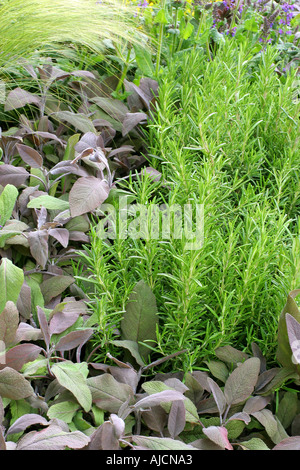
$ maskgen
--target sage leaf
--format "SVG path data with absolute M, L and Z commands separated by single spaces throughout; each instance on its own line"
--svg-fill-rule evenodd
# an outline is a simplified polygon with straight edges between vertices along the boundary
M 12 301 L 16 304 L 24 281 L 24 277 L 23 270 L 16 266 L 7 258 L 2 258 L 0 269 L 0 287 L 1 285 L 0 294 L 0 312 L 3 311 L 8 301 Z
M 58 364 L 54 364 L 51 368 L 51 371 L 61 385 L 72 393 L 83 408 L 87 412 L 91 409 L 92 403 L 92 397 L 91 392 L 82 373 L 78 369 L 75 364 L 69 361 L 66 361 Z
M 146 344 L 143 345 L 139 344 L 139 352 L 142 358 L 146 360 L 149 353 L 149 349 L 146 345 L 147 344 L 154 346 L 156 339 L 156 326 L 158 322 L 156 299 L 150 287 L 142 280 L 135 285 L 134 289 L 129 298 L 121 325 L 122 340 L 129 340 L 138 343 L 142 342 Z
M 252 393 L 256 384 L 258 377 L 260 369 L 260 360 L 254 357 L 249 359 L 235 368 L 229 376 L 225 384 L 224 389 L 224 395 L 228 405 L 232 405 L 244 402 Z

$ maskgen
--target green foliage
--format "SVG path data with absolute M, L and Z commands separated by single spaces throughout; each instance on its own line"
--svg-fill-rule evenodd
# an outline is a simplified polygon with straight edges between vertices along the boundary
M 143 345 L 139 345 L 139 354 L 146 359 L 150 352 L 146 345 L 153 346 L 155 344 L 156 336 L 156 326 L 158 323 L 156 300 L 150 288 L 141 280 L 135 287 L 129 298 L 121 325 L 122 337 L 126 340 L 134 341 L 137 343 L 145 341 L 150 342 Z
M 22 286 L 24 281 L 24 275 L 22 270 L 13 264 L 10 260 L 6 258 L 2 258 L 0 269 L 0 283 L 1 287 L 0 300 L 0 307 L 1 313 L 5 308 L 6 304 L 10 301 L 16 303 Z
M 135 197 L 135 203 L 148 206 L 165 203 L 169 205 L 204 204 L 204 240 L 200 250 L 185 250 L 186 239 L 176 239 L 175 230 L 167 240 L 148 237 L 122 239 L 118 236 L 108 244 L 99 238 L 95 229 L 91 234 L 91 247 L 85 260 L 95 281 L 94 258 L 101 259 L 101 281 L 96 288 L 98 296 L 105 296 L 106 312 L 115 311 L 114 319 L 120 327 L 120 316 L 115 313 L 124 311 L 125 300 L 133 285 L 141 279 L 148 283 L 156 297 L 160 320 L 160 325 L 155 352 L 167 355 L 184 348 L 190 352 L 189 361 L 181 365 L 182 355 L 177 358 L 176 367 L 185 368 L 201 367 L 201 361 L 221 345 L 228 344 L 248 348 L 253 341 L 258 342 L 268 357 L 274 357 L 277 336 L 278 304 L 283 306 L 287 293 L 299 283 L 298 175 L 299 155 L 299 141 L 297 119 L 299 104 L 293 102 L 291 86 L 296 76 L 292 72 L 282 84 L 274 69 L 275 49 L 270 46 L 260 57 L 254 74 L 251 61 L 257 56 L 249 44 L 242 47 L 228 39 L 217 51 L 213 61 L 208 63 L 198 51 L 189 52 L 173 61 L 161 73 L 158 103 L 147 133 L 149 144 L 149 162 L 161 177 L 155 180 L 149 173 L 130 178 L 123 188 Z
M 1 42 L 3 49 L 3 54 L 0 63 L 0 67 L 6 67 L 18 57 L 28 56 L 38 49 L 50 48 L 60 43 L 71 43 L 86 46 L 91 50 L 99 52 L 104 48 L 102 41 L 107 39 L 119 42 L 121 38 L 134 41 L 134 34 L 138 37 L 138 31 L 134 25 L 133 11 L 130 5 L 126 6 L 123 2 L 113 1 L 97 3 L 92 0 L 78 0 L 74 2 L 70 0 L 55 0 L 50 3 L 43 0 L 29 0 L 25 1 L 15 0 L 3 0 L 0 9 Z
M 300 314 L 296 298 L 299 293 L 299 154 L 297 80 L 299 7 L 268 2 L 215 2 L 205 5 L 165 1 L 136 7 L 110 2 L 54 0 L 51 5 L 41 0 L 3 0 L 0 5 L 2 53 L 0 92 L 0 433 L 0 450 L 125 450 L 280 450 L 299 449 L 299 364 Z M 161 210 L 163 235 L 156 237 L 157 209 Z M 192 244 L 187 229 L 196 227 L 196 244 Z M 178 218 L 184 206 L 185 228 L 182 232 Z M 173 216 L 165 207 L 177 207 Z M 143 26 L 137 29 L 136 17 Z
M 218 377 L 211 378 L 207 372 L 201 371 L 162 374 L 149 380 L 145 376 L 145 372 L 157 365 L 159 361 L 135 368 L 129 363 L 125 363 L 111 356 L 112 364 L 80 362 L 80 350 L 91 334 L 92 330 L 76 328 L 76 319 L 82 311 L 77 302 L 70 301 L 59 305 L 50 313 L 39 308 L 38 315 L 40 329 L 29 328 L 22 322 L 14 321 L 14 330 L 9 333 L 14 340 L 11 346 L 7 348 L 5 360 L 1 357 L 0 384 L 0 423 L 6 423 L 5 435 L 1 432 L 0 449 L 23 450 L 59 450 L 84 447 L 88 450 L 120 450 L 124 448 L 166 450 L 232 450 L 236 448 L 259 450 L 299 447 L 298 424 L 299 400 L 293 390 L 284 391 L 284 384 L 296 378 L 293 369 L 277 368 L 267 370 L 264 356 L 257 344 L 252 344 L 253 357 L 231 347 L 221 347 L 216 351 L 218 359 L 223 358 L 223 366 L 228 372 L 226 378 L 220 381 Z M 76 349 L 77 362 L 55 356 L 56 351 L 73 353 Z M 2 314 L 7 315 L 14 303 L 10 303 Z M 34 431 L 27 431 L 33 424 L 37 427 Z M 160 359 L 166 362 L 172 356 Z M 5 331 L 0 323 L 0 332 Z M 73 324 L 72 330 L 67 326 Z

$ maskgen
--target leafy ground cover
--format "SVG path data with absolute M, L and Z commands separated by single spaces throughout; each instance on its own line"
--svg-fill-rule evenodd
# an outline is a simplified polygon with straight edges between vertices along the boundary
M 11 31 L 20 9 L 18 0 L 6 0 L 0 5 L 5 62 L 1 64 L 0 99 L 1 140 L 0 185 L 0 448 L 17 450 L 62 449 L 113 450 L 129 449 L 168 450 L 299 449 L 299 367 L 300 315 L 297 301 L 299 282 L 299 56 L 299 4 L 280 2 L 150 2 L 124 4 L 111 29 L 111 16 L 119 5 L 88 2 L 93 11 L 93 35 L 81 26 L 87 2 L 72 2 L 72 19 L 62 14 L 68 2 L 54 2 L 51 7 L 29 0 L 23 8 L 33 42 L 24 42 Z M 136 214 L 154 214 L 157 207 L 176 207 L 179 212 L 187 205 L 190 228 L 196 230 L 195 208 L 201 206 L 201 246 L 187 250 L 188 232 L 178 233 L 178 218 L 165 237 L 150 236 L 152 219 L 147 216 L 145 227 Z M 125 233 L 110 215 L 116 213 L 118 222 L 127 210 Z M 62 37 L 53 26 L 59 15 Z M 104 25 L 100 39 L 96 32 L 102 20 Z M 39 7 L 39 16 L 30 15 Z

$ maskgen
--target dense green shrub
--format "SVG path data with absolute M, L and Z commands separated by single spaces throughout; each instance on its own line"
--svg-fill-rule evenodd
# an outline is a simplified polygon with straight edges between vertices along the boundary
M 184 249 L 185 240 L 114 240 L 108 245 L 98 237 L 96 228 L 92 232 L 92 243 L 87 261 L 94 275 L 96 298 L 102 298 L 107 312 L 123 312 L 124 301 L 135 282 L 142 279 L 150 285 L 157 299 L 160 322 L 157 351 L 167 355 L 179 348 L 187 348 L 190 354 L 189 361 L 185 366 L 200 365 L 200 360 L 220 345 L 233 344 L 239 347 L 246 347 L 255 339 L 267 354 L 274 352 L 278 318 L 278 306 L 282 306 L 288 291 L 299 285 L 299 229 L 297 216 L 299 209 L 298 195 L 299 191 L 299 138 L 297 120 L 299 105 L 292 100 L 293 86 L 295 74 L 291 73 L 283 84 L 274 70 L 275 49 L 270 46 L 262 53 L 257 68 L 251 73 L 251 53 L 247 47 L 241 47 L 229 40 L 217 51 L 213 62 L 205 62 L 205 56 L 198 51 L 186 53 L 180 60 L 171 61 L 161 74 L 159 99 L 153 119 L 149 126 L 148 140 L 151 165 L 162 173 L 160 181 L 154 181 L 149 174 L 132 179 L 125 188 L 141 204 L 164 203 L 173 204 L 204 204 L 204 244 L 200 250 L 188 251 Z M 122 314 L 116 314 L 114 320 L 119 324 Z

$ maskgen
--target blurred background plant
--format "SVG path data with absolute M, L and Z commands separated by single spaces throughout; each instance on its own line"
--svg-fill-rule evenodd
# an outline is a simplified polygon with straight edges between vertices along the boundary
M 280 53 L 279 58 L 285 61 L 284 71 L 291 66 L 297 66 L 299 51 L 299 20 L 300 8 L 299 3 L 295 2 L 288 3 L 283 1 L 263 0 L 254 1 L 246 0 L 227 0 L 216 2 L 210 2 L 198 0 L 177 0 L 149 1 L 145 0 L 141 2 L 133 2 L 136 6 L 136 15 L 141 24 L 152 37 L 156 39 L 158 53 L 155 60 L 156 62 L 155 73 L 157 77 L 161 64 L 166 64 L 167 59 L 176 55 L 181 54 L 184 50 L 204 48 L 209 59 L 211 59 L 218 46 L 224 42 L 224 35 L 232 38 L 238 43 L 244 43 L 250 39 L 254 51 L 258 53 L 268 44 L 274 44 Z

